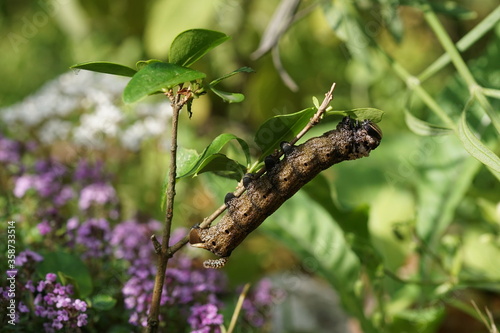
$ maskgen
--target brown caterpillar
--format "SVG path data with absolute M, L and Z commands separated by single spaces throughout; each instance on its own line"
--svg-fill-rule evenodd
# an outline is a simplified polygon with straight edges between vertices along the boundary
M 216 225 L 204 229 L 198 228 L 191 229 L 189 236 L 189 241 L 192 246 L 208 250 L 221 258 L 214 260 L 206 260 L 203 265 L 208 268 L 220 268 L 225 264 L 232 251 L 254 230 L 269 216 L 273 213 L 288 199 L 295 194 L 298 190 L 322 171 L 337 163 L 347 160 L 352 160 L 367 156 L 378 146 L 382 138 L 382 133 L 379 127 L 367 119 L 360 123 L 348 117 L 344 117 L 334 130 L 325 133 L 321 136 L 312 138 L 300 145 L 294 146 L 284 142 L 280 145 L 285 155 L 281 161 L 271 155 L 265 158 L 266 173 L 258 179 L 252 179 L 252 175 L 247 175 L 242 179 L 247 192 L 236 198 L 232 193 L 228 193 L 225 200 L 228 211 Z

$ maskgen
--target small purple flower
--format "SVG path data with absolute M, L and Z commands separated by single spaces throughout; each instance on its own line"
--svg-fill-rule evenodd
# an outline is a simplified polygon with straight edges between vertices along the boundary
M 155 220 L 151 220 L 146 223 L 140 223 L 134 220 L 129 220 L 119 224 L 114 228 L 112 237 L 110 241 L 111 245 L 115 246 L 114 254 L 116 258 L 124 259 L 129 261 L 136 260 L 140 258 L 148 258 L 146 265 L 150 264 L 150 259 L 153 253 L 149 240 L 149 237 L 156 232 L 161 229 L 161 223 Z
M 79 225 L 79 221 L 77 217 L 73 217 L 69 219 L 68 220 L 66 226 L 68 231 L 76 230 Z
M 253 327 L 262 327 L 269 317 L 271 307 L 274 302 L 276 292 L 273 288 L 270 279 L 261 279 L 244 301 L 242 306 L 245 320 Z
M 14 141 L 6 138 L 0 135 L 0 163 L 7 163 L 16 164 L 20 162 L 21 148 L 22 146 L 20 142 Z
M 47 282 L 43 280 L 39 282 L 37 287 L 37 291 L 39 292 L 43 292 L 47 283 Z
M 56 297 L 56 307 L 58 308 L 62 308 L 66 307 L 71 304 L 71 299 L 68 297 L 64 297 L 59 295 L 59 296 Z
M 73 305 L 76 310 L 80 311 L 85 312 L 87 308 L 87 303 L 79 299 L 75 299 Z
M 33 293 L 35 292 L 35 288 L 32 280 L 28 280 L 28 281 L 25 286 L 26 289 Z
M 43 236 L 51 232 L 52 230 L 52 228 L 49 222 L 50 221 L 44 220 L 42 222 L 37 225 L 38 230 L 40 234 L 41 235 Z
M 213 304 L 205 304 L 201 305 L 197 304 L 191 307 L 191 313 L 188 319 L 188 322 L 191 326 L 193 330 L 208 329 L 212 329 L 216 332 L 220 332 L 219 326 L 223 324 L 223 318 L 222 314 L 219 314 L 217 306 Z
M 20 198 L 24 196 L 29 189 L 35 188 L 35 183 L 37 179 L 37 177 L 32 175 L 22 175 L 16 179 L 15 186 L 13 192 L 14 196 L 18 198 Z
M 33 263 L 38 262 L 43 260 L 43 257 L 37 253 L 30 250 L 25 250 L 21 252 L 20 252 L 15 261 L 16 266 L 24 266 L 24 264 L 29 263 Z
M 58 283 L 56 283 L 52 292 L 56 295 L 67 295 L 65 294 L 69 293 L 65 286 L 63 286 Z
M 110 254 L 111 250 L 109 246 L 109 242 L 111 238 L 111 232 L 107 220 L 103 219 L 89 219 L 82 224 L 77 231 L 76 242 L 86 247 L 86 251 L 83 255 L 84 258 L 95 257 L 101 257 Z
M 54 319 L 52 325 L 52 327 L 58 330 L 60 330 L 64 327 L 62 323 L 60 323 L 62 322 L 56 319 Z
M 87 160 L 80 160 L 74 174 L 74 180 L 81 183 L 85 182 L 86 183 L 93 183 L 100 182 L 107 177 L 103 172 L 103 163 L 98 161 L 95 165 L 91 165 Z
M 79 314 L 77 318 L 77 325 L 78 327 L 82 327 L 86 325 L 87 323 L 87 315 L 85 314 Z M 83 311 L 85 311 L 84 309 Z
M 68 321 L 69 319 L 69 315 L 67 311 L 65 310 L 60 310 L 58 311 L 57 312 L 57 320 L 61 322 Z M 63 307 L 61 306 L 56 306 L 59 307 Z M 67 306 L 66 304 L 65 306 Z
M 111 185 L 103 183 L 94 183 L 83 188 L 80 193 L 80 197 L 78 205 L 81 210 L 86 210 L 94 203 L 99 205 L 103 205 L 107 203 L 112 203 L 117 201 L 115 189 Z
M 57 277 L 57 275 L 53 273 L 49 273 L 47 274 L 46 275 L 46 280 L 52 282 L 52 283 L 56 281 Z
M 53 201 L 56 206 L 62 206 L 65 204 L 75 196 L 75 194 L 73 190 L 70 186 L 64 186 L 60 191 L 60 192 L 56 194 Z

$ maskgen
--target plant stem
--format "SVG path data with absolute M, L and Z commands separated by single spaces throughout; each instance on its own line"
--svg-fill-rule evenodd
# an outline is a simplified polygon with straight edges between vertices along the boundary
M 239 297 L 232 317 L 228 328 L 226 333 L 231 333 L 234 331 L 238 317 L 242 307 L 244 299 L 246 298 L 246 294 L 247 294 L 250 287 L 250 283 L 246 283 L 244 286 L 242 291 Z
M 429 25 L 436 35 L 438 39 L 453 63 L 459 74 L 466 83 L 472 96 L 477 99 L 482 108 L 483 108 L 491 120 L 496 130 L 500 133 L 500 118 L 484 95 L 480 87 L 477 83 L 464 60 L 462 58 L 460 54 L 444 28 L 429 4 L 424 2 L 421 6 L 426 20 Z
M 465 51 L 476 42 L 481 38 L 489 31 L 494 28 L 498 21 L 500 21 L 500 5 L 496 9 L 485 18 L 476 26 L 468 33 L 456 43 L 456 48 L 461 52 Z M 418 76 L 418 79 L 423 82 L 436 73 L 449 63 L 451 60 L 449 53 L 445 53 L 441 56 L 431 65 L 423 72 Z
M 160 303 L 166 272 L 168 261 L 172 255 L 168 247 L 171 231 L 174 204 L 176 175 L 177 136 L 178 122 L 179 114 L 184 104 L 180 99 L 181 95 L 176 95 L 172 102 L 172 112 L 173 110 L 172 121 L 171 146 L 169 175 L 167 187 L 166 204 L 166 214 L 160 253 L 157 258 L 157 272 L 155 278 L 155 282 L 148 321 L 148 332 L 152 333 L 157 332 L 159 324 L 158 320 L 159 316 Z
M 455 123 L 448 115 L 444 110 L 436 101 L 421 85 L 419 79 L 412 75 L 400 64 L 390 56 L 386 52 L 380 48 L 378 48 L 379 52 L 384 56 L 395 72 L 407 85 L 408 89 L 412 90 L 446 125 L 448 128 L 453 129 L 456 133 L 456 127 Z
M 329 91 L 325 94 L 325 98 L 315 114 L 308 123 L 295 138 L 290 141 L 290 144 L 294 144 L 304 135 L 315 125 L 319 122 L 322 116 L 326 110 L 329 104 L 333 98 L 333 92 L 337 83 L 333 83 Z M 209 227 L 212 222 L 225 211 L 227 207 L 226 205 L 222 205 L 208 217 L 204 219 L 202 223 L 198 227 L 203 228 Z M 171 256 L 186 244 L 188 243 L 190 237 L 186 236 L 168 249 L 168 254 Z M 245 192 L 245 189 L 240 181 L 234 195 L 238 197 Z M 256 173 L 256 178 L 260 177 L 261 175 L 265 173 L 265 168 L 263 168 Z M 281 151 L 277 157 L 281 157 L 282 153 Z

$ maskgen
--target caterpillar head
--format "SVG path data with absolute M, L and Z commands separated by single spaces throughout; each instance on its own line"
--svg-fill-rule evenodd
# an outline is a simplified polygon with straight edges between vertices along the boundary
M 228 257 L 236 246 L 242 241 L 245 236 L 245 234 L 239 231 L 233 223 L 219 223 L 218 224 L 209 228 L 202 229 L 200 228 L 192 228 L 189 234 L 189 241 L 191 246 L 205 249 L 220 257 Z

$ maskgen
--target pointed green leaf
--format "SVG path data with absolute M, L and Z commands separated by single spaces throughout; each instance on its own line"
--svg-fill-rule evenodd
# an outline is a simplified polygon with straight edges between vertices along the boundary
M 239 165 L 236 161 L 231 160 L 224 155 L 219 153 L 222 148 L 229 142 L 236 139 L 242 148 L 246 158 L 246 163 L 250 164 L 250 158 L 249 147 L 245 141 L 231 134 L 224 133 L 220 135 L 212 141 L 212 142 L 203 152 L 198 158 L 187 167 L 179 170 L 177 178 L 178 179 L 186 177 L 194 176 L 201 172 L 212 171 L 217 171 L 219 172 L 226 171 L 234 172 L 241 168 L 234 166 Z M 226 165 L 222 164 L 226 161 Z
M 222 81 L 239 73 L 244 72 L 248 73 L 255 72 L 252 68 L 248 67 L 242 67 L 238 69 L 221 77 L 210 82 L 209 86 L 212 87 L 216 85 Z
M 367 119 L 375 123 L 377 123 L 381 121 L 384 114 L 384 111 L 374 108 L 356 108 L 358 109 L 346 110 L 334 110 L 326 112 L 326 116 L 335 115 L 349 116 L 354 119 L 363 120 Z
M 182 83 L 201 79 L 205 77 L 204 73 L 172 64 L 160 62 L 152 62 L 144 67 L 134 75 L 126 87 L 123 94 L 123 99 L 125 103 L 133 103 L 151 94 L 171 88 Z
M 304 128 L 316 111 L 316 108 L 307 108 L 307 109 L 291 114 L 275 116 L 269 119 L 260 126 L 256 133 L 254 140 L 261 150 L 262 154 L 259 160 L 263 160 L 264 157 L 272 153 L 279 145 L 282 141 L 289 141 Z
M 208 88 L 210 89 L 217 95 L 225 101 L 229 103 L 239 103 L 243 101 L 245 97 L 243 94 L 239 93 L 232 93 L 219 90 L 213 87 Z
M 209 51 L 229 39 L 230 37 L 220 32 L 203 29 L 193 29 L 182 32 L 175 38 L 171 45 L 169 55 L 169 63 L 188 67 L 205 55 Z
M 223 154 L 219 153 L 212 155 L 204 162 L 202 167 L 196 172 L 199 174 L 207 172 L 211 172 L 223 177 L 233 179 L 238 181 L 242 178 L 245 173 L 247 168 L 236 161 L 229 158 Z
M 344 308 L 359 320 L 363 327 L 363 332 L 376 332 L 372 325 L 363 312 L 363 301 L 356 289 L 360 281 L 361 263 L 348 242 L 346 235 L 331 216 L 316 202 L 300 191 L 284 203 L 282 207 L 265 222 L 259 228 L 285 244 L 299 257 L 309 270 L 321 275 L 338 291 Z
M 414 132 L 415 134 L 425 136 L 434 136 L 447 135 L 453 133 L 453 130 L 449 128 L 434 125 L 427 122 L 423 121 L 412 115 L 408 109 L 405 109 L 405 121 L 410 130 Z
M 477 138 L 472 132 L 469 127 L 466 120 L 466 112 L 464 111 L 461 116 L 461 120 L 458 127 L 458 136 L 464 147 L 467 151 L 471 155 L 485 165 L 489 167 L 490 170 L 500 175 L 500 158 Z
M 88 62 L 76 64 L 69 67 L 72 69 L 80 69 L 97 72 L 102 73 L 117 75 L 130 77 L 134 76 L 137 71 L 129 67 L 122 65 L 114 63 L 103 61 L 91 61 L 93 62 Z
M 444 232 L 454 220 L 457 207 L 463 202 L 465 196 L 481 165 L 478 161 L 472 158 L 462 148 L 462 144 L 453 136 L 443 136 L 438 140 L 434 137 L 422 137 L 420 147 L 426 147 L 424 159 L 419 163 L 415 174 L 419 177 L 408 177 L 415 182 L 417 197 L 416 232 L 425 243 L 432 247 L 439 243 Z

